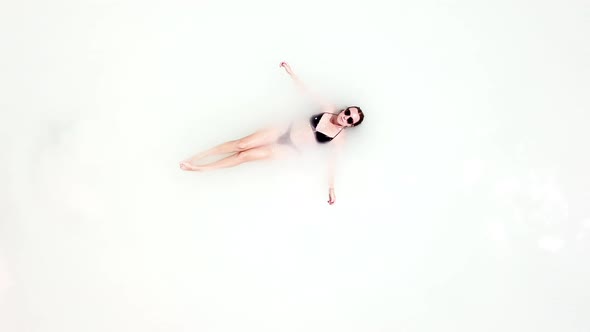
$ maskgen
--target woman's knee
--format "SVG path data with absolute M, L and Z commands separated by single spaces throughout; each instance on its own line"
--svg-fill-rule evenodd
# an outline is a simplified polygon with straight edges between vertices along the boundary
M 270 158 L 272 155 L 272 151 L 268 148 L 256 148 L 252 149 L 246 150 L 239 152 L 238 157 L 244 160 L 244 161 L 248 161 L 264 159 Z
M 240 139 L 236 141 L 236 146 L 239 152 L 240 151 L 245 151 L 251 149 L 255 147 L 251 140 L 247 139 Z

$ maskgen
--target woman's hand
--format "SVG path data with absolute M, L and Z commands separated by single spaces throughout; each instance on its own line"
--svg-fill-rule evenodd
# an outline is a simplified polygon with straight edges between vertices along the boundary
M 334 190 L 334 188 L 330 188 L 329 191 L 329 198 L 328 202 L 331 206 L 332 205 L 335 203 L 335 198 L 336 198 Z
M 293 76 L 294 74 L 290 66 L 285 62 L 281 62 L 280 67 L 283 67 L 289 75 Z

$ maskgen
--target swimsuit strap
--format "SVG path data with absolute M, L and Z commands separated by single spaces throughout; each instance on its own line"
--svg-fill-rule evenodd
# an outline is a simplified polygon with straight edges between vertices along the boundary
M 334 136 L 331 138 L 334 139 L 337 135 L 338 137 L 338 135 L 344 128 L 343 126 L 338 133 Z

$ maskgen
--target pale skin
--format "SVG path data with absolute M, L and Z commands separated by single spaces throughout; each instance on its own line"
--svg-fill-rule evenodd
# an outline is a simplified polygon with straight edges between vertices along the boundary
M 198 153 L 180 162 L 180 169 L 187 171 L 207 171 L 236 166 L 246 162 L 277 159 L 294 152 L 292 147 L 276 143 L 277 139 L 286 131 L 287 127 L 274 125 L 259 130 L 247 136 L 220 144 L 209 149 Z M 286 71 L 302 91 L 313 98 L 321 107 L 321 111 L 336 114 L 323 116 L 315 129 L 331 137 L 339 133 L 330 143 L 331 151 L 328 164 L 328 178 L 329 192 L 328 203 L 331 205 L 335 203 L 334 178 L 337 157 L 345 139 L 345 129 L 352 126 L 358 122 L 360 118 L 358 111 L 355 107 L 348 108 L 349 112 L 339 112 L 336 106 L 326 101 L 307 87 L 297 76 L 286 62 L 282 62 L 279 66 Z M 293 123 L 290 138 L 297 147 L 315 143 L 315 138 L 307 120 Z M 202 159 L 213 156 L 223 155 L 230 154 L 226 157 L 216 161 L 204 164 L 198 164 Z

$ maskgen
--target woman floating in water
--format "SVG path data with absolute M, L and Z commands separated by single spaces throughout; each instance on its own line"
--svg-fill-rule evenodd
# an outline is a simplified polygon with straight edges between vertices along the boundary
M 246 137 L 226 142 L 205 151 L 199 153 L 187 159 L 180 163 L 180 168 L 187 171 L 205 171 L 236 166 L 245 162 L 274 159 L 296 151 L 311 144 L 324 144 L 328 143 L 337 149 L 342 146 L 345 136 L 344 129 L 357 126 L 364 120 L 364 114 L 359 106 L 349 106 L 342 110 L 327 102 L 312 92 L 304 85 L 286 62 L 280 64 L 303 91 L 311 95 L 321 106 L 321 112 L 301 121 L 294 121 L 285 126 L 274 126 L 261 129 Z M 329 174 L 329 204 L 334 204 L 335 200 L 334 185 L 335 153 L 330 157 Z M 197 164 L 198 161 L 206 157 L 228 153 L 232 155 L 217 161 L 206 164 Z

